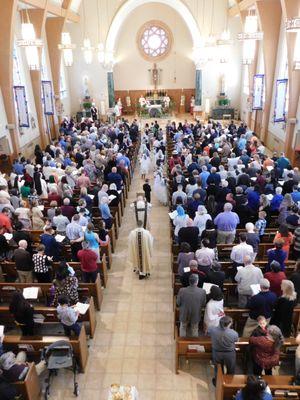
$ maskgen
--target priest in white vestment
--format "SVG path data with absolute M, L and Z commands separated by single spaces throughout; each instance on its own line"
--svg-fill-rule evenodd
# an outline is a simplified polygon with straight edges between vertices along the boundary
M 128 252 L 128 264 L 134 271 L 139 273 L 139 279 L 143 279 L 150 276 L 151 271 L 152 267 L 153 243 L 153 237 L 149 231 L 143 228 L 143 222 L 138 220 L 138 227 L 130 232 L 128 239 L 129 243 Z

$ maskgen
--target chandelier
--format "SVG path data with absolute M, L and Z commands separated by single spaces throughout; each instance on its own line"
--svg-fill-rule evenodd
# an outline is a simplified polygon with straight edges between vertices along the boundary
M 106 51 L 103 43 L 100 43 L 97 47 L 97 51 L 98 59 L 99 63 L 106 69 L 112 69 L 115 63 L 115 60 L 113 52 L 109 51 Z
M 257 15 L 250 14 L 246 16 L 245 23 L 244 32 L 240 33 L 237 35 L 237 39 L 241 41 L 252 40 L 262 40 L 263 38 L 263 32 L 259 31 L 258 30 L 258 20 Z
M 300 30 L 297 34 L 295 45 L 294 54 L 294 70 L 300 70 Z
M 300 32 L 300 17 L 293 17 L 295 18 L 288 19 L 286 22 L 286 31 L 289 32 Z
M 256 40 L 262 40 L 263 36 L 263 32 L 258 30 L 258 20 L 257 15 L 253 14 L 254 10 L 249 10 L 249 15 L 247 15 L 245 21 L 244 32 L 238 34 L 238 40 L 243 41 L 243 58 L 242 63 L 245 65 L 251 65 L 255 57 L 256 47 Z
M 91 46 L 91 42 L 89 38 L 85 38 L 83 42 L 83 46 L 82 49 L 84 57 L 86 64 L 91 64 L 93 59 L 93 47 Z
M 97 46 L 98 60 L 100 64 L 104 64 L 105 60 L 105 54 L 104 45 L 103 43 L 99 43 L 98 48 Z
M 228 29 L 225 29 L 222 33 L 220 38 L 221 39 L 217 40 L 218 52 L 219 62 L 222 63 L 227 63 L 228 61 L 228 55 L 229 47 L 233 42 L 230 37 L 230 33 Z
M 91 42 L 89 38 L 86 33 L 86 21 L 85 6 L 85 2 L 86 1 L 82 0 L 83 21 L 84 27 L 84 35 L 83 46 L 81 49 L 83 52 L 84 59 L 86 63 L 87 64 L 91 64 L 93 59 L 93 52 L 94 48 L 91 46 Z M 99 24 L 99 19 L 98 22 Z
M 71 41 L 71 37 L 69 32 L 62 32 L 61 39 L 61 44 L 58 45 L 58 47 L 63 53 L 65 65 L 67 67 L 69 67 L 73 65 L 73 49 L 75 49 L 76 45 L 72 44 Z
M 42 47 L 43 43 L 41 39 L 37 39 L 36 36 L 33 24 L 28 21 L 21 24 L 22 39 L 17 40 L 17 46 L 25 48 L 26 57 L 28 65 L 30 70 L 40 70 L 40 59 L 38 49 Z M 28 19 L 28 14 L 27 17 Z

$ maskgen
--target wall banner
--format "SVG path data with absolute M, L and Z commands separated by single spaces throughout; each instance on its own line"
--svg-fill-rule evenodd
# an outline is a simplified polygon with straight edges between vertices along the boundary
M 286 118 L 285 106 L 286 104 L 286 98 L 288 82 L 288 79 L 278 79 L 276 82 L 275 107 L 274 105 L 274 122 L 285 122 Z
M 263 99 L 264 85 L 264 81 L 265 75 L 261 74 L 256 74 L 255 76 L 254 74 L 253 91 L 253 100 L 252 109 L 255 110 L 262 110 L 263 106 Z
M 41 82 L 42 86 L 42 90 L 44 106 L 44 114 L 47 115 L 54 115 L 54 109 L 53 96 L 52 85 L 51 81 L 43 81 Z
M 14 86 L 13 88 L 14 90 L 15 98 L 17 109 L 19 125 L 19 127 L 25 127 L 29 128 L 30 127 L 29 118 L 28 108 L 27 103 L 25 91 L 25 86 Z

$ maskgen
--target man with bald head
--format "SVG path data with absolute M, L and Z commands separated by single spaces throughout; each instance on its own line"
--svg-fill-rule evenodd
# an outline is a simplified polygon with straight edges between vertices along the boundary
M 116 167 L 113 167 L 111 171 L 107 176 L 107 178 L 110 184 L 112 183 L 116 184 L 117 188 L 117 190 L 121 190 L 122 189 L 123 181 L 122 177 L 118 172 Z
M 33 264 L 32 259 L 30 254 L 27 250 L 28 245 L 26 240 L 20 240 L 18 245 L 20 246 L 14 251 L 14 253 L 13 258 L 15 262 L 16 268 L 18 274 L 19 280 L 22 283 L 32 283 L 33 281 L 32 272 L 33 268 Z

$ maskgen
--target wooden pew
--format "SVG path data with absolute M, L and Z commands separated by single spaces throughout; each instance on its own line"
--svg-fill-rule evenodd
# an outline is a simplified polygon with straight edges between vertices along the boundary
M 0 281 L 0 299 L 4 302 L 9 302 L 12 295 L 15 290 L 21 291 L 27 287 L 40 287 L 41 296 L 45 301 L 46 305 L 49 298 L 49 294 L 52 283 L 13 283 L 9 282 L 5 283 Z M 95 306 L 97 310 L 100 310 L 103 299 L 103 293 L 101 287 L 100 278 L 99 273 L 95 282 L 96 283 L 79 283 L 79 287 L 78 290 L 80 299 L 83 296 L 90 297 L 94 297 Z
M 221 367 L 219 364 L 217 373 L 216 394 L 216 400 L 231 400 L 238 390 L 244 387 L 246 383 L 247 379 L 247 375 L 224 375 Z M 289 392 L 295 392 L 300 394 L 300 386 L 295 386 L 291 384 L 294 378 L 293 376 L 278 375 L 274 376 L 268 376 L 264 375 L 263 379 L 268 385 L 272 393 L 276 390 L 281 390 Z M 285 399 L 286 397 L 276 396 L 276 399 L 281 400 Z
M 237 244 L 233 243 L 235 244 L 217 244 L 218 255 L 221 260 L 224 256 L 225 259 L 230 259 L 230 255 L 232 248 L 232 247 Z M 258 248 L 258 252 L 257 257 L 262 260 L 267 258 L 267 250 L 268 250 L 274 247 L 274 243 L 260 243 Z M 171 243 L 171 253 L 175 256 L 177 256 L 179 252 L 180 247 L 179 245 L 175 243 Z
M 285 272 L 287 276 L 294 272 L 296 261 L 294 260 L 288 260 L 284 262 L 286 267 Z M 262 268 L 260 269 L 264 269 L 266 268 L 268 264 L 268 260 L 258 260 L 260 261 L 255 260 L 253 264 L 256 266 Z M 232 267 L 232 262 L 230 261 L 223 261 L 221 260 L 217 262 L 219 262 L 221 266 L 223 271 L 226 272 L 226 269 L 228 269 Z M 178 267 L 177 256 L 172 256 L 172 268 L 171 268 L 173 273 L 177 274 L 178 270 Z
M 236 308 L 224 307 L 224 311 L 225 315 L 230 316 L 233 320 L 233 329 L 239 332 L 242 332 L 246 321 L 249 315 L 249 309 L 243 308 L 245 309 Z M 298 327 L 300 320 L 300 306 L 295 306 L 293 313 L 293 323 L 294 331 L 298 333 Z M 177 331 L 177 327 L 179 327 L 179 309 L 176 305 L 176 300 L 174 297 L 174 338 L 176 337 Z M 202 328 L 203 319 L 202 317 L 199 327 Z M 201 313 L 204 315 L 204 308 Z
M 175 364 L 176 375 L 178 374 L 180 357 L 184 357 L 186 360 L 191 359 L 207 360 L 212 358 L 212 347 L 211 338 L 208 336 L 202 336 L 195 338 L 185 338 L 176 336 Z M 249 338 L 239 338 L 239 340 L 236 344 L 237 355 L 241 357 L 243 361 L 243 364 L 246 368 L 247 364 L 247 353 L 246 349 L 249 344 Z M 295 338 L 289 338 L 284 340 L 284 342 L 282 350 L 281 359 L 287 356 L 287 350 L 290 348 L 296 348 L 297 346 Z M 197 351 L 195 347 L 202 346 L 198 349 L 202 351 Z M 292 354 L 294 355 L 294 351 Z
M 108 254 L 109 260 L 110 262 L 111 260 L 111 254 L 108 252 L 114 252 L 116 241 L 115 231 L 113 228 L 108 231 L 108 234 L 110 238 L 110 244 L 111 248 L 109 250 L 104 249 L 103 251 L 106 253 L 108 251 L 107 256 Z M 40 235 L 44 232 L 40 230 L 31 230 L 30 233 L 32 237 L 34 244 L 36 244 L 40 243 Z M 70 244 L 68 243 L 62 243 L 62 244 L 65 256 L 67 251 L 67 253 L 69 253 L 68 259 L 69 261 L 71 256 L 70 249 Z M 101 217 L 93 217 L 93 221 L 96 226 L 96 230 L 98 222 L 101 220 Z M 100 246 L 100 250 L 102 249 Z
M 2 273 L 5 278 L 7 282 L 14 281 L 13 277 L 14 278 L 18 278 L 16 267 L 14 262 L 10 261 L 5 261 L 0 264 L 2 269 Z M 107 263 L 105 255 L 103 255 L 101 263 L 98 263 L 98 270 L 100 274 L 102 286 L 107 287 L 108 276 L 107 269 Z M 67 262 L 74 270 L 79 281 L 81 281 L 82 275 L 81 270 L 81 266 L 79 262 Z M 53 262 L 52 267 L 54 275 L 57 270 L 59 266 L 60 262 Z
M 25 378 L 23 381 L 19 381 L 14 383 L 15 386 L 18 392 L 22 397 L 23 400 L 38 400 L 40 399 L 41 387 L 39 378 L 34 363 L 29 363 L 29 369 Z
M 5 335 L 3 342 L 4 348 L 11 351 L 18 352 L 22 347 L 27 345 L 26 352 L 30 358 L 38 360 L 40 359 L 40 351 L 45 347 L 50 345 L 55 342 L 59 340 L 65 340 L 69 342 L 72 346 L 74 354 L 76 358 L 81 371 L 84 372 L 87 364 L 88 357 L 89 351 L 88 352 L 87 338 L 84 326 L 82 326 L 80 334 L 78 338 L 72 337 L 71 338 L 64 336 L 36 336 L 30 337 L 18 335 Z
M 226 302 L 229 300 L 229 296 L 233 296 L 237 298 L 237 282 L 233 282 L 225 281 L 223 285 L 223 291 Z M 179 291 L 183 286 L 182 285 L 178 274 L 173 274 L 172 278 L 173 294 L 177 295 Z M 287 273 L 287 278 L 290 277 L 288 276 L 294 271 L 291 271 L 290 274 Z
M 79 316 L 78 321 L 87 323 L 88 327 L 88 332 L 91 338 L 95 337 L 94 336 L 97 323 L 94 303 L 93 296 L 89 300 L 89 308 L 85 314 Z M 39 314 L 44 315 L 45 319 L 43 324 L 47 324 L 60 323 L 59 319 L 57 317 L 57 312 L 55 307 L 50 307 L 38 305 L 34 305 L 34 310 L 35 314 Z M 12 314 L 10 313 L 8 305 L 0 305 L 0 320 L 1 324 L 7 326 L 8 324 L 15 325 L 15 320 Z

